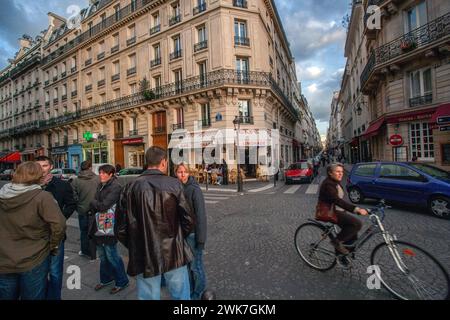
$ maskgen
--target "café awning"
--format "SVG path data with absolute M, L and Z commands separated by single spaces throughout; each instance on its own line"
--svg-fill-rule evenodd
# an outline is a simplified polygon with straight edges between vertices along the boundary
M 385 121 L 385 118 L 381 118 L 370 125 L 368 129 L 366 131 L 362 136 L 363 138 L 367 139 L 374 136 L 378 134 Z
M 17 151 L 9 154 L 0 159 L 0 162 L 5 163 L 20 163 L 21 161 L 21 156 L 20 152 Z

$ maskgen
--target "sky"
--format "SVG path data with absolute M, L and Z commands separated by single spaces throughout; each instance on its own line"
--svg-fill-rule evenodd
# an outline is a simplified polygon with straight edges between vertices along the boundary
M 344 49 L 346 32 L 342 25 L 342 19 L 350 10 L 350 0 L 275 0 L 294 57 L 296 61 L 297 75 L 302 84 L 302 91 L 308 101 L 321 135 L 326 135 L 329 120 L 331 100 L 334 91 L 339 90 L 341 79 L 345 66 Z M 72 5 L 77 5 L 84 8 L 89 0 L 1 0 L 2 6 L 0 13 L 0 69 L 6 66 L 8 59 L 13 57 L 18 48 L 18 38 L 23 34 L 28 34 L 34 37 L 48 26 L 47 14 L 50 10 L 64 17 L 68 17 L 72 14 L 66 10 Z

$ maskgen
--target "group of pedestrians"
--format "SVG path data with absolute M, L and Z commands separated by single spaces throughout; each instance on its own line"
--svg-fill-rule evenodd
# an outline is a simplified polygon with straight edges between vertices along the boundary
M 95 261 L 97 255 L 100 260 L 99 282 L 95 287 L 96 291 L 112 286 L 110 293 L 115 294 L 125 289 L 129 284 L 129 276 L 136 277 L 138 300 L 160 300 L 161 286 L 166 286 L 173 299 L 185 300 L 213 298 L 213 294 L 206 289 L 206 280 L 203 259 L 207 228 L 205 203 L 201 189 L 194 178 L 190 177 L 187 165 L 182 164 L 176 167 L 177 178 L 167 176 L 168 163 L 166 150 L 152 146 L 146 153 L 147 170 L 138 178 L 122 187 L 117 179 L 115 166 L 105 165 L 100 167 L 98 176 L 93 173 L 91 161 L 82 162 L 80 175 L 71 184 L 50 175 L 54 163 L 47 157 L 38 157 L 35 162 L 22 163 L 17 169 L 11 183 L 4 186 L 0 191 L 0 300 L 57 300 L 61 299 L 64 265 L 64 249 L 66 221 L 77 210 L 80 229 L 80 255 Z M 128 249 L 128 273 L 117 247 L 119 241 Z

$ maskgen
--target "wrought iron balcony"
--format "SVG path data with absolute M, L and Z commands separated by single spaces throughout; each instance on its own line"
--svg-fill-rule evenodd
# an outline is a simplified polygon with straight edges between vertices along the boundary
M 129 133 L 129 137 L 139 136 L 138 135 L 138 130 L 136 129 L 134 130 L 130 130 Z
M 68 72 L 62 72 L 61 77 L 62 78 L 66 77 L 67 73 Z
M 254 124 L 254 120 L 253 116 L 239 116 L 239 122 L 242 124 Z
M 153 131 L 153 134 L 165 134 L 166 132 L 166 127 L 164 126 L 160 126 L 162 127 L 155 127 Z
M 67 94 L 63 95 L 62 96 L 62 101 L 68 100 L 67 99 Z
M 118 74 L 116 74 L 112 76 L 112 82 L 114 82 L 120 80 L 120 73 Z
M 151 67 L 155 67 L 159 65 L 161 65 L 161 58 L 157 58 L 153 60 L 151 60 L 150 65 Z
M 152 35 L 156 33 L 160 32 L 161 28 L 161 25 L 157 25 L 153 27 L 150 30 L 150 35 Z
M 58 98 L 54 98 L 53 101 L 54 106 L 56 104 L 58 104 L 59 100 Z
M 71 92 L 71 97 L 73 98 L 77 96 L 77 90 L 75 90 Z
M 53 82 L 56 82 L 58 80 L 58 76 L 54 76 L 53 78 Z
M 99 80 L 97 83 L 97 87 L 100 88 L 104 86 L 105 86 L 106 82 L 106 81 L 104 78 L 103 80 Z
M 99 53 L 97 56 L 97 60 L 100 60 L 104 58 L 105 56 L 105 52 L 101 52 L 103 53 Z
M 182 57 L 182 51 L 181 49 L 176 51 L 175 51 L 170 54 L 170 60 L 172 60 L 177 59 Z
M 88 92 L 92 90 L 92 84 L 88 84 L 90 85 L 86 85 L 85 88 L 85 92 Z
M 235 45 L 246 46 L 250 46 L 250 39 L 246 37 L 235 36 Z
M 129 46 L 136 43 L 136 38 L 135 36 L 127 40 L 127 46 Z
M 71 73 L 75 73 L 77 71 L 77 67 L 76 66 L 71 68 Z
M 134 67 L 127 70 L 127 76 L 135 75 L 136 73 L 136 67 Z
M 92 58 L 88 59 L 85 61 L 85 65 L 86 67 L 92 64 L 92 59 L 90 59 Z
M 433 100 L 433 96 L 431 93 L 426 95 L 412 98 L 409 101 L 410 107 L 415 107 L 431 104 Z
M 446 38 L 450 38 L 450 12 L 408 33 L 388 43 L 377 48 L 373 51 L 365 68 L 361 76 L 361 84 L 363 92 L 367 93 L 366 85 L 375 70 L 386 64 L 391 62 L 403 56 L 408 56 L 412 53 L 420 49 L 428 46 L 437 41 L 441 41 Z
M 50 105 L 50 101 L 46 101 L 45 104 L 46 107 L 49 107 Z
M 243 8 L 248 8 L 248 4 L 246 0 L 233 0 L 233 6 Z
M 193 15 L 196 15 L 202 12 L 206 11 L 207 6 L 205 1 L 199 5 L 200 6 L 194 7 L 193 11 Z
M 208 42 L 209 41 L 206 40 L 202 41 L 194 45 L 194 52 L 201 51 L 199 50 L 207 49 L 208 47 Z
M 119 51 L 120 47 L 119 45 L 115 45 L 117 46 L 113 46 L 111 49 L 111 54 L 112 54 Z
M 184 129 L 184 123 L 177 123 L 179 124 L 174 124 L 172 127 L 174 132 L 176 130 Z
M 177 15 L 172 17 L 169 19 L 169 25 L 171 26 L 181 22 L 181 15 Z
M 9 72 L 9 76 L 14 79 L 15 78 L 19 76 L 30 68 L 39 63 L 41 60 L 40 54 L 34 54 L 32 57 L 16 66 L 16 67 Z
M 124 138 L 124 133 L 121 131 L 117 132 L 116 132 L 114 136 L 115 136 L 115 139 L 120 139 Z

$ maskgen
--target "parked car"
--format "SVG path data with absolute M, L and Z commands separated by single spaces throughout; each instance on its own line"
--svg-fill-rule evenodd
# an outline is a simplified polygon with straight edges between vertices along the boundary
M 119 176 L 132 175 L 140 175 L 145 171 L 141 168 L 127 168 L 120 170 L 118 174 Z
M 0 180 L 5 180 L 9 181 L 12 180 L 12 177 L 14 173 L 14 169 L 6 169 L 1 173 L 0 174 Z
M 293 164 L 289 166 L 289 167 L 285 172 L 285 178 L 286 184 L 290 184 L 294 182 L 301 182 L 306 181 L 310 183 L 314 180 L 314 174 L 313 167 L 312 163 L 307 160 L 301 160 L 301 161 Z
M 428 164 L 413 162 L 409 163 L 397 162 L 378 162 L 374 163 L 361 163 L 354 166 L 347 180 L 347 189 L 350 201 L 354 203 L 362 203 L 366 198 L 379 199 L 384 199 L 390 202 L 408 204 L 428 208 L 430 213 L 440 218 L 450 219 L 450 173 Z
M 76 177 L 77 175 L 77 174 L 76 170 L 67 168 L 63 168 L 61 169 L 53 169 L 51 172 L 51 174 L 55 177 L 59 178 L 63 180 L 68 181 Z

